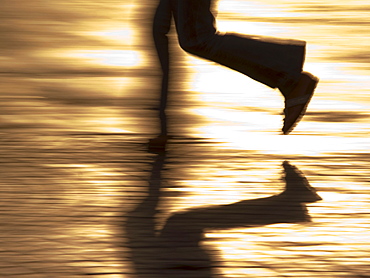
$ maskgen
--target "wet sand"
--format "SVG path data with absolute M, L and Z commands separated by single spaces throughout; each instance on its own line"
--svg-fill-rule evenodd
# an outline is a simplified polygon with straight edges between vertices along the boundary
M 149 152 L 146 143 L 159 132 L 159 120 L 154 109 L 158 103 L 160 75 L 150 36 L 150 27 L 155 1 L 106 1 L 99 3 L 69 0 L 62 3 L 37 1 L 4 1 L 0 14 L 2 21 L 0 109 L 0 277 L 180 277 L 368 277 L 370 243 L 369 220 L 370 121 L 369 40 L 368 32 L 370 6 L 364 2 L 338 4 L 334 1 L 293 3 L 289 1 L 219 1 L 218 25 L 221 30 L 306 40 L 308 45 L 305 69 L 320 77 L 320 83 L 306 115 L 290 136 L 280 135 L 283 101 L 278 93 L 230 70 L 185 54 L 176 43 L 175 33 L 171 33 L 173 64 L 168 110 L 168 127 L 171 138 L 164 153 Z M 294 219 L 263 225 L 241 220 L 245 211 L 227 209 L 248 200 L 277 195 L 285 189 L 283 161 L 288 161 L 300 170 L 300 176 L 293 183 L 300 184 L 305 178 L 323 199 L 289 211 L 310 218 L 311 222 Z M 175 248 L 186 248 L 189 257 L 175 256 Z M 175 257 L 178 267 L 168 267 Z M 186 268 L 189 258 L 196 264 Z

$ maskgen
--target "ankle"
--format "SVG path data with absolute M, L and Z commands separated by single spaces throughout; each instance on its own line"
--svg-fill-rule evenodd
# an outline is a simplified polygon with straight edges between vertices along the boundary
M 294 98 L 291 95 L 292 92 L 297 85 L 301 77 L 302 73 L 301 73 L 296 76 L 292 76 L 285 78 L 285 79 L 278 87 L 278 88 L 286 100 L 287 99 Z

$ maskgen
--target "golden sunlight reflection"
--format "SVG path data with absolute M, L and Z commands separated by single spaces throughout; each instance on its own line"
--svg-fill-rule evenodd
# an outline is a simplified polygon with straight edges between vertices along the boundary
M 119 117 L 115 118 L 111 117 L 113 118 L 108 118 L 94 119 L 87 122 L 91 125 L 95 125 L 100 132 L 117 133 L 131 133 L 132 131 L 127 130 L 120 128 L 125 124 L 123 120 L 123 119 Z
M 193 105 L 188 106 L 175 103 L 170 112 L 176 114 L 184 111 L 197 120 L 174 119 L 174 125 L 187 136 L 199 138 L 212 143 L 209 149 L 219 155 L 214 158 L 201 161 L 202 153 L 196 152 L 196 162 L 188 160 L 177 169 L 172 164 L 167 171 L 168 181 L 162 190 L 165 197 L 160 212 L 166 214 L 220 204 L 231 204 L 239 201 L 274 195 L 284 190 L 281 169 L 276 167 L 277 159 L 289 157 L 301 164 L 309 182 L 318 190 L 323 200 L 306 206 L 313 221 L 299 224 L 275 224 L 267 226 L 206 231 L 206 240 L 202 244 L 219 249 L 223 266 L 218 269 L 226 277 L 242 277 L 253 276 L 274 278 L 278 276 L 305 277 L 326 277 L 328 273 L 336 273 L 338 267 L 349 267 L 353 261 L 363 267 L 367 263 L 363 251 L 368 250 L 362 243 L 368 241 L 368 233 L 356 236 L 362 230 L 365 217 L 363 213 L 369 207 L 364 200 L 368 200 L 366 180 L 367 162 L 354 162 L 354 153 L 359 156 L 366 155 L 370 149 L 368 112 L 370 108 L 368 70 L 363 60 L 359 63 L 351 59 L 353 51 L 369 44 L 360 40 L 358 34 L 350 35 L 354 25 L 348 23 L 353 12 L 340 12 L 339 4 L 329 0 L 324 3 L 280 1 L 232 1 L 220 0 L 218 9 L 219 13 L 217 25 L 221 32 L 230 31 L 259 36 L 269 36 L 308 41 L 305 69 L 320 77 L 320 82 L 307 114 L 291 135 L 285 136 L 279 134 L 282 122 L 283 99 L 277 90 L 272 90 L 240 74 L 190 55 L 181 56 L 181 62 L 173 66 L 173 74 L 184 74 L 174 87 L 189 93 Z M 98 31 L 96 35 L 115 41 L 121 37 L 132 38 L 135 34 L 122 32 L 118 29 Z M 330 6 L 338 21 L 349 26 L 342 27 L 330 22 Z M 323 273 L 312 273 L 312 262 L 322 265 Z M 140 63 L 145 50 L 141 50 L 137 63 L 131 62 L 135 66 Z M 180 149 L 178 145 L 169 143 L 174 153 Z M 349 47 L 353 43 L 345 38 L 349 35 L 358 45 Z M 192 157 L 193 152 L 184 149 L 187 157 Z M 262 155 L 259 161 L 255 161 L 253 155 Z M 230 152 L 238 155 L 222 157 Z M 118 126 L 113 123 L 106 126 L 113 128 Z M 177 60 L 178 53 L 174 51 L 173 56 Z M 355 59 L 362 56 L 361 50 Z M 171 159 L 176 162 L 175 154 Z M 174 93 L 171 97 L 180 97 Z M 351 250 L 350 256 L 345 250 Z M 328 18 L 322 16 L 328 13 Z
M 223 20 L 218 20 L 217 23 L 218 30 L 221 32 L 231 32 L 245 34 L 252 34 L 256 36 L 266 36 L 271 37 L 276 36 L 281 33 L 283 29 L 275 25 L 267 23 L 257 22 L 240 22 L 236 24 L 235 21 Z
M 352 196 L 341 193 L 333 192 L 320 192 L 320 195 L 325 201 L 330 203 L 333 202 L 343 201 L 352 198 L 350 197 Z
M 218 0 L 217 26 L 222 33 L 235 32 L 257 37 L 264 36 L 307 41 L 305 69 L 320 77 L 320 82 L 305 115 L 290 135 L 282 135 L 284 100 L 280 93 L 235 71 L 184 52 L 179 46 L 175 27 L 170 30 L 170 77 L 167 108 L 168 138 L 166 145 L 152 148 L 148 141 L 159 134 L 161 119 L 158 110 L 162 74 L 152 38 L 153 12 L 159 0 L 99 1 L 73 0 L 58 1 L 5 0 L 0 11 L 2 38 L 0 105 L 0 236 L 0 277 L 11 277 L 143 277 L 172 259 L 162 258 L 164 244 L 172 248 L 168 256 L 190 254 L 192 262 L 209 264 L 205 267 L 190 267 L 194 277 L 212 277 L 196 271 L 214 271 L 214 277 L 296 277 L 318 278 L 325 277 L 368 277 L 370 259 L 369 196 L 370 146 L 370 85 L 369 48 L 370 4 L 366 1 L 309 0 L 305 1 L 279 0 Z M 304 198 L 306 182 L 316 189 L 322 200 L 307 203 Z M 280 195 L 267 200 L 282 201 L 266 208 L 251 200 Z M 169 269 L 176 271 L 189 267 L 185 261 Z M 176 244 L 185 245 L 186 252 L 178 252 Z M 266 209 L 268 222 L 259 222 Z M 189 275 L 164 275 L 158 277 L 184 277 Z M 194 255 L 187 244 L 195 248 Z M 169 238 L 161 238 L 168 231 Z M 204 219 L 199 227 L 195 223 Z
M 133 29 L 131 28 L 126 28 L 124 29 L 112 29 L 97 31 L 88 32 L 88 34 L 95 36 L 101 37 L 101 39 L 108 40 L 110 40 L 122 43 L 125 45 L 130 45 L 134 44 L 134 40 Z
M 64 54 L 69 57 L 83 58 L 88 62 L 107 66 L 124 67 L 133 67 L 140 66 L 143 62 L 138 51 L 128 50 L 79 50 Z
M 355 150 L 368 149 L 370 145 L 368 138 L 350 138 L 352 133 L 357 131 L 360 125 L 356 126 L 348 124 L 329 124 L 322 126 L 315 126 L 317 124 L 301 123 L 302 128 L 310 128 L 322 132 L 327 131 L 340 133 L 344 130 L 349 133 L 349 137 L 322 136 L 302 135 L 297 135 L 283 136 L 274 131 L 259 133 L 254 131 L 261 129 L 257 125 L 253 130 L 253 125 L 249 124 L 247 134 L 235 121 L 235 125 L 225 122 L 225 124 L 219 124 L 203 127 L 193 132 L 198 136 L 202 136 L 211 140 L 216 140 L 220 142 L 219 147 L 255 150 L 268 153 L 302 154 L 317 155 L 331 152 L 340 151 L 349 152 Z M 267 118 L 264 130 L 268 127 L 273 128 L 269 125 Z M 264 121 L 259 121 L 260 125 Z
M 251 17 L 267 17 L 271 18 L 276 17 L 280 17 L 284 18 L 294 16 L 298 16 L 288 12 L 284 12 L 284 7 L 275 2 L 273 6 L 268 6 L 264 3 L 253 1 L 220 0 L 218 3 L 217 9 L 221 18 L 224 13 L 230 15 L 230 17 L 242 16 L 246 18 Z

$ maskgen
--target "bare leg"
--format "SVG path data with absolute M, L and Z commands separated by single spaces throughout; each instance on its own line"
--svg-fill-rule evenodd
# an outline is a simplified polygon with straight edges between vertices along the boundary
M 169 60 L 170 58 L 167 34 L 170 30 L 172 14 L 171 8 L 171 4 L 170 0 L 161 0 L 156 10 L 153 21 L 153 37 L 158 57 L 160 62 L 162 73 L 162 79 L 160 97 L 160 104 L 158 109 L 160 122 L 160 132 L 159 136 L 153 139 L 149 140 L 149 148 L 165 148 L 168 139 L 166 111 L 168 94 L 168 90 L 170 74 L 169 70 L 170 68 Z

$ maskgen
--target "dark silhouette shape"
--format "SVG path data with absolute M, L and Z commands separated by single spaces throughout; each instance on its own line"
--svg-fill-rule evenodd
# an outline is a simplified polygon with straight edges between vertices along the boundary
M 173 215 L 168 218 L 162 230 L 156 230 L 155 220 L 156 210 L 160 195 L 161 183 L 161 171 L 165 162 L 166 153 L 164 149 L 157 151 L 149 181 L 147 197 L 132 211 L 127 216 L 127 221 L 125 226 L 128 243 L 137 275 L 141 278 L 148 277 L 189 277 L 196 277 L 209 278 L 214 277 L 212 253 L 204 249 L 200 244 L 203 237 L 203 232 L 206 227 L 212 229 L 259 226 L 277 223 L 297 223 L 311 221 L 305 203 L 314 202 L 321 199 L 298 169 L 285 161 L 283 165 L 285 173 L 286 186 L 284 191 L 277 195 L 269 197 L 242 201 L 226 205 L 218 205 L 187 210 Z
M 220 34 L 215 27 L 215 19 L 211 11 L 212 0 L 160 0 L 154 17 L 153 28 L 153 37 L 163 73 L 160 111 L 164 111 L 166 105 L 170 67 L 169 69 L 170 60 L 167 34 L 170 29 L 172 16 L 174 17 L 179 43 L 182 49 L 191 54 L 213 61 L 242 73 L 272 88 L 278 88 L 285 99 L 285 116 L 283 130 L 284 135 L 290 133 L 304 114 L 318 82 L 318 78 L 309 73 L 302 71 L 305 55 L 305 42 L 297 40 L 285 40 L 274 38 L 266 38 L 236 34 Z M 164 125 L 159 136 L 163 139 Z

